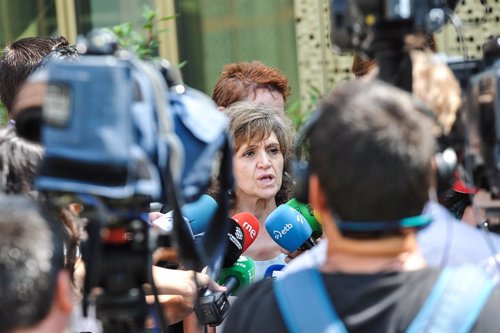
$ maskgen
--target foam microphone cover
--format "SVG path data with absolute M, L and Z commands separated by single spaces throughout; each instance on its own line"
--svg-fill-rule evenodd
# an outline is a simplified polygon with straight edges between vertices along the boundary
M 293 198 L 285 204 L 297 210 L 304 217 L 311 227 L 313 232 L 312 237 L 316 239 L 322 236 L 323 232 L 322 226 L 316 218 L 314 214 L 314 210 L 312 208 L 309 204 L 301 203 L 297 199 Z
M 230 267 L 222 269 L 218 282 L 220 284 L 228 287 L 227 293 L 232 295 L 237 296 L 245 286 L 247 286 L 252 283 L 255 279 L 255 263 L 250 257 L 242 256 Z M 235 281 L 235 280 L 239 281 L 236 283 L 232 282 L 228 284 L 229 280 Z
M 285 204 L 283 204 L 276 208 L 266 219 L 265 226 L 269 234 L 278 245 L 290 252 L 294 252 L 300 247 L 309 241 L 312 234 L 312 229 L 303 216 L 295 209 Z
M 260 226 L 259 222 L 255 216 L 250 213 L 246 212 L 243 212 L 236 214 L 232 217 L 242 228 L 244 235 L 244 239 L 243 252 L 245 252 L 248 248 L 255 240 L 260 230 Z
M 223 262 L 223 267 L 229 267 L 233 265 L 238 259 L 241 255 L 243 251 L 244 244 L 244 240 L 245 236 L 241 227 L 234 219 L 228 218 L 229 228 L 228 227 L 227 238 L 226 253 Z
M 158 227 L 165 232 L 169 234 L 171 234 L 173 229 L 173 211 L 169 211 L 169 212 L 163 215 L 157 219 L 151 223 Z M 189 221 L 184 216 L 183 218 L 185 222 L 185 223 L 189 225 Z
M 203 233 L 207 230 L 208 226 L 218 207 L 217 203 L 211 196 L 207 195 L 202 195 L 197 201 L 190 203 L 184 205 L 181 209 L 184 217 L 188 219 L 192 230 L 194 235 L 198 234 Z
M 281 271 L 285 266 L 286 265 L 278 264 L 273 264 L 275 265 L 270 265 L 266 270 L 264 274 L 264 278 L 269 278 L 276 279 L 281 273 L 282 275 Z

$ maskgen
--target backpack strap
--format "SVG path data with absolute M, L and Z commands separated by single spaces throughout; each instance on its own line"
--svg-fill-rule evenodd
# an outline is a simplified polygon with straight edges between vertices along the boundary
M 481 312 L 495 286 L 494 282 L 484 271 L 477 267 L 470 265 L 455 267 L 448 267 L 443 270 L 437 280 L 429 296 L 418 314 L 407 329 L 406 333 L 418 333 L 423 332 L 427 333 L 442 332 L 469 332 L 473 326 Z
M 292 274 L 281 279 L 275 279 L 273 288 L 280 312 L 289 332 L 293 333 L 310 332 L 347 333 L 347 329 L 337 314 L 329 298 L 320 273 L 317 269 L 308 269 Z

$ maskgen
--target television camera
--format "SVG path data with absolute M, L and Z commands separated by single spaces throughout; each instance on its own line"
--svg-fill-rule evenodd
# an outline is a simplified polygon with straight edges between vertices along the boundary
M 455 8 L 456 1 L 432 0 L 379 0 L 375 1 L 367 0 L 331 0 L 330 5 L 331 24 L 330 29 L 330 39 L 334 52 L 356 51 L 377 60 L 380 69 L 379 78 L 408 91 L 412 90 L 412 74 L 411 60 L 404 44 L 409 35 L 420 34 L 424 36 L 433 33 L 444 25 L 447 20 L 447 14 Z
M 216 279 L 220 270 L 225 250 L 227 207 L 226 193 L 232 185 L 231 150 L 227 128 L 227 120 L 208 97 L 182 84 L 175 74 L 175 70 L 166 61 L 140 61 L 132 52 L 118 48 L 116 37 L 108 30 L 95 30 L 78 42 L 76 47 L 81 55 L 79 61 L 53 61 L 32 78 L 46 85 L 46 91 L 42 114 L 42 142 L 45 147 L 45 157 L 36 182 L 37 189 L 45 194 L 53 205 L 62 206 L 72 202 L 82 202 L 89 221 L 87 227 L 87 239 L 82 246 L 82 255 L 86 268 L 84 287 L 84 312 L 92 290 L 100 290 L 95 299 L 97 314 L 103 325 L 104 332 L 143 332 L 148 312 L 143 285 L 148 284 L 155 288 L 151 273 L 151 253 L 154 248 L 173 242 L 183 267 L 199 271 L 206 266 L 209 277 Z M 201 242 L 194 242 L 188 224 L 184 221 L 180 207 L 185 203 L 197 201 L 216 177 L 219 182 L 218 207 Z M 160 202 L 173 211 L 174 221 L 171 235 L 154 233 L 147 222 L 147 214 L 151 202 Z
M 406 44 L 409 36 L 420 36 L 426 38 L 443 26 L 453 15 L 457 0 L 330 0 L 330 39 L 334 52 L 350 52 L 354 51 L 377 60 L 379 67 L 378 78 L 412 92 L 412 67 Z M 483 45 L 483 60 L 469 60 L 465 54 L 465 61 L 451 61 L 447 63 L 458 79 L 465 95 L 465 116 L 458 118 L 458 128 L 466 128 L 462 133 L 458 133 L 459 138 L 444 138 L 444 140 L 466 143 L 464 161 L 468 186 L 485 189 L 488 193 L 479 193 L 473 198 L 478 207 L 485 208 L 487 214 L 489 230 L 496 229 L 493 225 L 500 225 L 500 139 L 500 37 L 495 37 Z

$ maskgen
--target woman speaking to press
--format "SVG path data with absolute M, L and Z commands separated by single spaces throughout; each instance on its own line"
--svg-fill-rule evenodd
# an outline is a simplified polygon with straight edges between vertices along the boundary
M 279 264 L 285 265 L 285 256 L 266 230 L 264 226 L 266 219 L 273 210 L 290 199 L 292 192 L 292 181 L 290 174 L 292 154 L 293 130 L 291 121 L 271 107 L 266 105 L 247 102 L 239 102 L 232 105 L 223 112 L 230 118 L 229 129 L 234 147 L 233 166 L 235 181 L 235 190 L 230 193 L 231 201 L 231 216 L 243 212 L 251 213 L 259 220 L 260 230 L 255 240 L 243 254 L 255 260 L 256 270 L 256 280 L 261 279 L 269 266 Z

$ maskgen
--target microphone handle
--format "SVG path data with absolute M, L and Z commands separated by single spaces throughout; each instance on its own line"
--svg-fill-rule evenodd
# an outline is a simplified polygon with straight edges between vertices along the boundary
M 315 241 L 310 237 L 298 248 L 298 250 L 305 251 L 310 249 L 316 245 Z
M 239 287 L 240 284 L 239 279 L 233 276 L 229 276 L 224 280 L 223 287 L 224 285 L 227 289 L 225 293 L 228 295 L 229 295 Z

